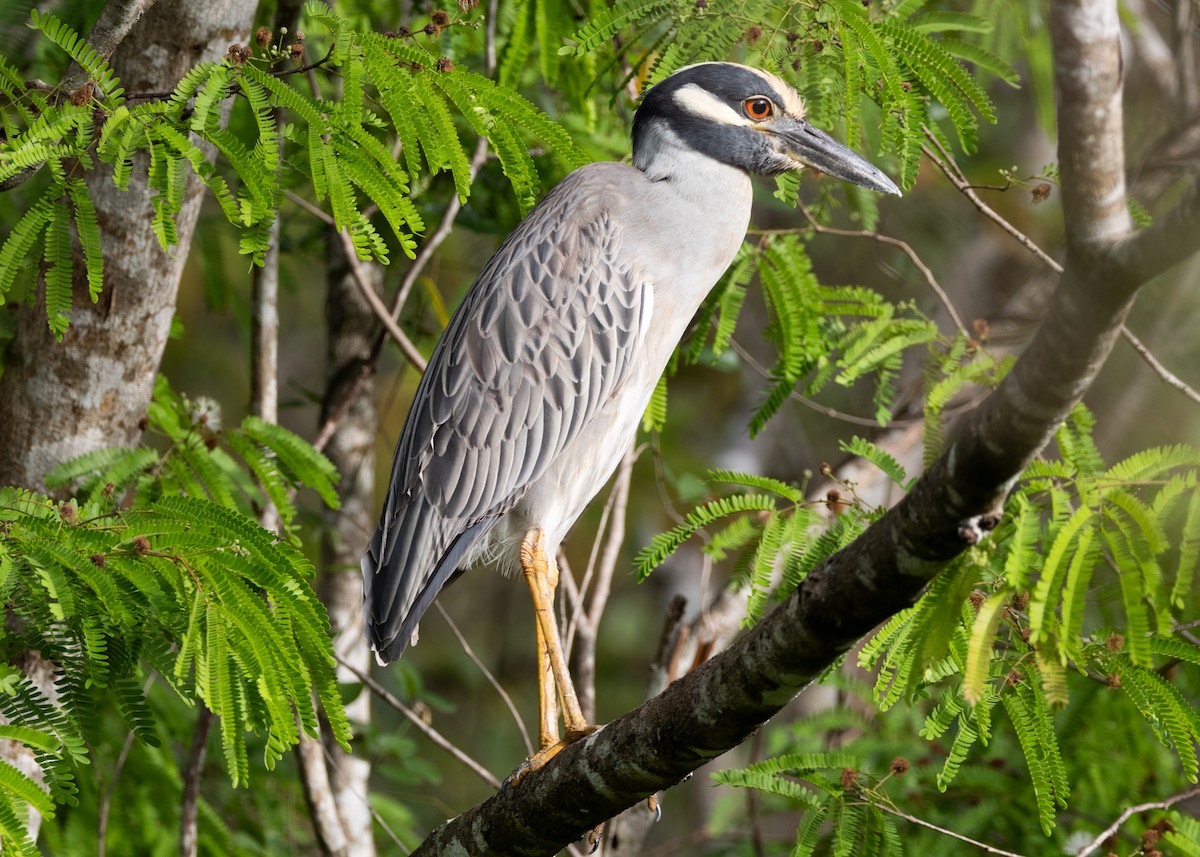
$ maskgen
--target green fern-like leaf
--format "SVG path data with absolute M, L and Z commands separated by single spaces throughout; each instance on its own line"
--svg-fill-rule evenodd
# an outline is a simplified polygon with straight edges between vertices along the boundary
M 63 196 L 59 196 L 50 210 L 50 218 L 46 226 L 46 235 L 44 247 L 44 277 L 47 320 L 52 333 L 60 338 L 69 325 L 69 312 L 72 302 L 72 258 L 70 216 Z M 64 189 L 58 186 L 55 190 L 56 195 L 64 193 Z
M 638 553 L 635 563 L 638 580 L 643 580 L 656 568 L 678 549 L 682 544 L 699 530 L 730 515 L 746 512 L 775 511 L 776 499 L 756 494 L 742 494 L 710 501 L 696 508 L 686 516 L 683 522 L 670 530 L 654 537 L 650 544 Z
M 839 447 L 845 452 L 860 457 L 873 464 L 883 472 L 893 483 L 907 490 L 911 484 L 906 471 L 895 458 L 872 442 L 856 436 L 849 442 L 839 442 Z
M 53 218 L 57 206 L 49 193 L 27 209 L 15 225 L 0 250 L 0 301 L 10 291 L 20 269 L 21 264 Z
M 293 481 L 313 489 L 330 509 L 340 508 L 340 502 L 334 487 L 339 477 L 336 467 L 323 455 L 315 450 L 298 436 L 284 427 L 249 416 L 242 424 L 242 428 L 250 438 L 275 454 L 280 462 L 290 473 Z
M 649 19 L 660 17 L 672 7 L 672 0 L 622 0 L 601 13 L 590 18 L 585 26 L 572 37 L 576 46 L 559 48 L 561 53 L 573 53 L 578 56 L 595 50 L 606 43 L 624 27 L 636 24 L 643 24 Z
M 95 85 L 100 96 L 109 104 L 115 106 L 121 103 L 123 91 L 115 74 L 101 55 L 69 26 L 52 14 L 43 13 L 33 8 L 31 15 L 29 26 L 40 31 L 49 39 L 67 53 L 83 70 Z

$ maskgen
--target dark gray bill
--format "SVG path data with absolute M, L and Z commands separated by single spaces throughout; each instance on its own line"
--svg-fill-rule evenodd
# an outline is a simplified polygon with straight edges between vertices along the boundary
M 901 196 L 901 191 L 883 172 L 852 150 L 835 140 L 826 133 L 803 121 L 790 123 L 788 128 L 775 127 L 773 131 L 781 137 L 788 152 L 799 161 L 831 176 L 878 192 Z

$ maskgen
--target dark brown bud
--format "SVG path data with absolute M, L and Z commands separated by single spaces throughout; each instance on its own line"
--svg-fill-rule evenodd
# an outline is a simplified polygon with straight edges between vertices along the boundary
M 449 26 L 451 19 L 449 14 L 445 11 L 440 9 L 434 11 L 431 16 L 431 22 L 441 28 Z
M 143 555 L 147 553 L 151 550 L 151 545 L 148 539 L 142 535 L 138 535 L 133 541 L 133 550 L 138 555 Z
M 69 502 L 64 502 L 60 504 L 59 510 L 60 518 L 66 523 L 72 525 L 76 524 L 78 520 L 78 511 L 76 506 Z
M 70 99 L 70 103 L 75 106 L 81 106 L 91 100 L 95 89 L 94 83 L 89 81 L 78 89 L 71 93 Z
M 852 789 L 856 784 L 860 774 L 855 770 L 851 768 L 847 768 L 842 771 L 841 778 L 841 784 L 844 789 Z
M 824 48 L 824 44 L 822 40 L 818 39 L 813 42 L 813 50 L 818 53 L 822 52 Z
M 112 497 L 115 491 L 115 485 L 111 482 L 107 482 L 102 492 L 103 496 L 110 498 Z
M 411 31 L 409 27 L 401 25 L 398 29 L 396 35 L 400 38 L 407 38 L 411 36 Z
M 983 340 L 987 338 L 990 331 L 990 326 L 988 321 L 982 318 L 978 318 L 973 321 L 972 326 L 974 332 L 979 339 Z
M 204 443 L 206 449 L 211 452 L 218 447 L 218 440 L 215 435 L 211 435 L 205 438 Z
M 106 554 L 102 553 L 98 553 L 90 556 L 89 558 L 93 565 L 99 568 L 104 568 L 106 564 Z
M 910 763 L 905 757 L 897 757 L 890 763 L 890 769 L 891 773 L 897 776 L 901 776 L 907 772 L 910 768 Z
M 437 60 L 436 67 L 438 71 L 443 73 L 453 71 L 455 67 L 453 62 L 448 57 L 441 57 Z
M 973 608 L 978 611 L 985 599 L 984 593 L 978 590 L 974 590 L 969 594 L 968 598 Z
M 1119 634 L 1111 634 L 1106 641 L 1106 647 L 1113 652 L 1118 652 L 1122 651 L 1125 645 L 1125 639 L 1123 635 Z
M 752 48 L 761 37 L 763 32 L 761 27 L 755 25 L 748 28 L 745 34 L 746 41 Z
M 1031 189 L 1031 196 L 1033 204 L 1039 204 L 1048 199 L 1052 191 L 1052 184 L 1043 181 Z
M 146 431 L 149 425 L 149 420 L 147 416 L 142 416 L 137 423 L 139 431 L 143 432 Z
M 261 26 L 255 31 L 254 38 L 255 42 L 261 47 L 264 48 L 272 41 L 273 35 L 272 31 L 267 26 Z
M 437 37 L 442 29 L 432 21 L 423 28 L 423 32 L 428 35 Z
M 1119 674 L 1115 673 L 1112 673 L 1107 676 L 1107 687 L 1114 690 L 1119 689 L 1121 685 L 1121 680 Z
M 1006 677 L 1006 682 L 1011 686 L 1015 686 L 1023 682 L 1025 677 L 1021 671 L 1013 669 L 1015 670 L 1010 671 Z
M 298 42 L 291 45 L 289 49 L 292 60 L 300 61 L 303 59 L 305 52 L 305 46 L 301 43 Z
M 708 0 L 695 0 L 695 8 L 698 10 L 703 10 L 708 8 Z

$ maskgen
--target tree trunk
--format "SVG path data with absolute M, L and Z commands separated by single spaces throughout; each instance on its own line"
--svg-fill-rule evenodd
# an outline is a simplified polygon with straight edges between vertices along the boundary
M 145 154 L 137 156 L 128 192 L 119 190 L 112 184 L 110 168 L 103 164 L 87 178 L 103 239 L 106 287 L 97 304 L 85 300 L 86 284 L 77 281 L 72 323 L 59 344 L 49 332 L 43 306 L 22 307 L 0 380 L 0 413 L 5 414 L 5 431 L 0 434 L 0 483 L 40 488 L 47 470 L 64 460 L 105 446 L 135 444 L 173 317 L 177 290 L 202 199 L 202 185 L 192 177 L 178 219 L 179 246 L 166 253 L 153 233 Z M 128 93 L 169 90 L 197 62 L 219 59 L 233 42 L 247 42 L 257 0 L 214 0 L 204 3 L 162 0 L 141 18 L 113 54 L 112 64 Z M 76 276 L 83 275 L 83 265 L 75 264 Z
M 43 303 L 20 308 L 16 334 L 5 355 L 0 383 L 0 411 L 6 424 L 0 435 L 0 483 L 41 489 L 47 471 L 62 461 L 102 447 L 136 444 L 170 328 L 179 282 L 201 204 L 201 184 L 192 177 L 178 220 L 179 247 L 162 251 L 153 232 L 145 155 L 137 156 L 128 192 L 118 190 L 111 181 L 111 170 L 104 164 L 87 178 L 103 240 L 105 288 L 97 304 L 78 297 L 86 292 L 82 265 L 77 259 L 73 321 L 60 343 L 49 333 Z M 257 0 L 212 0 L 206 3 L 162 0 L 141 17 L 112 53 L 112 65 L 128 93 L 170 90 L 195 63 L 221 58 L 231 42 L 247 41 Z M 54 664 L 28 652 L 21 663 L 32 684 L 49 692 L 53 688 Z M 4 741 L 0 757 L 26 771 L 37 768 L 28 747 Z M 32 810 L 27 827 L 31 838 L 36 840 L 41 820 Z
M 328 512 L 322 554 L 324 577 L 321 595 L 329 613 L 337 656 L 362 672 L 370 671 L 371 660 L 364 636 L 359 559 L 365 551 L 376 513 L 374 444 L 378 423 L 373 376 L 364 383 L 356 382 L 371 354 L 378 325 L 352 274 L 336 234 L 330 233 L 330 257 L 327 308 L 327 382 L 322 409 L 322 423 L 340 406 L 344 408 L 336 429 L 324 451 L 340 472 L 341 511 Z M 372 817 L 367 800 L 371 763 L 364 757 L 350 755 L 334 744 L 328 748 L 331 767 L 330 782 L 351 855 L 370 857 L 376 853 L 372 835 Z M 364 690 L 346 705 L 347 715 L 353 723 L 364 724 L 370 722 L 370 694 Z M 362 266 L 377 290 L 382 283 L 382 268 L 374 264 Z M 350 683 L 358 680 L 345 667 L 338 666 L 338 681 Z M 357 390 L 343 406 L 343 400 L 351 386 Z

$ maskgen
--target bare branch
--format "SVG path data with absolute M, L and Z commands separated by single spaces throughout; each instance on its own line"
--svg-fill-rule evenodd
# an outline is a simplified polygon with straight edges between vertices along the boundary
M 1200 393 L 1190 386 L 1164 366 L 1136 336 L 1126 327 L 1122 327 L 1121 333 L 1123 337 L 1158 375 L 1169 385 L 1196 403 L 1200 405 Z
M 404 716 L 435 745 L 445 750 L 471 770 L 491 787 L 499 789 L 502 782 L 481 764 L 469 756 L 422 719 L 419 715 L 391 693 L 368 674 L 335 655 L 336 659 L 340 665 L 352 673 L 383 702 Z
M 300 741 L 293 749 L 300 772 L 300 779 L 318 848 L 323 857 L 350 857 L 346 835 L 334 800 L 324 756 L 324 746 L 319 738 L 314 738 L 300 729 Z
M 1093 0 L 1058 0 L 1050 6 L 1049 22 L 1054 54 L 1054 77 L 1057 100 L 1059 138 L 1058 151 L 1064 219 L 1068 254 L 1088 258 L 1101 249 L 1110 248 L 1131 233 L 1132 223 L 1126 204 L 1120 22 L 1116 3 Z
M 807 207 L 801 202 L 798 207 L 808 221 L 812 229 L 817 233 L 852 238 L 864 238 L 899 248 L 921 273 L 929 287 L 939 299 L 951 320 L 963 336 L 969 336 L 967 329 L 949 297 L 937 281 L 932 272 L 908 243 L 900 239 L 874 231 L 864 230 L 847 230 L 824 226 L 817 222 Z
M 87 38 L 87 43 L 107 61 L 132 28 L 147 10 L 154 5 L 155 0 L 110 0 L 105 5 Z M 86 83 L 86 77 L 82 68 L 77 63 L 73 63 L 61 80 L 61 87 L 66 90 L 73 90 Z
M 205 706 L 200 704 L 192 741 L 183 775 L 183 785 L 181 815 L 180 857 L 194 857 L 198 852 L 198 837 L 197 822 L 200 778 L 203 770 L 207 738 L 215 715 Z
M 1122 812 L 1115 821 L 1091 842 L 1079 849 L 1076 853 L 1076 857 L 1087 857 L 1101 847 L 1111 837 L 1115 836 L 1121 826 L 1133 816 L 1139 813 L 1157 809 L 1164 810 L 1181 802 L 1200 795 L 1200 786 L 1197 786 L 1167 798 L 1161 801 L 1151 802 L 1129 807 Z
M 935 136 L 925 127 L 925 135 L 939 150 L 941 158 L 926 145 L 922 145 L 922 152 L 977 209 L 1056 272 L 1061 273 L 1063 267 L 1027 236 L 985 203 L 975 192 L 974 188 L 966 180 L 954 159 L 947 153 Z
M 413 343 L 399 327 L 388 309 L 376 293 L 363 269 L 352 240 L 347 230 L 343 229 L 339 234 L 355 279 L 375 314 L 387 331 L 399 346 L 408 361 L 421 372 L 425 370 L 427 362 Z
M 943 835 L 971 844 L 989 854 L 1000 855 L 1000 857 L 1025 857 L 1020 854 L 995 847 L 939 826 L 899 810 L 885 803 L 872 801 L 872 805 L 883 811 L 917 825 L 922 826 Z
M 521 735 L 527 753 L 531 755 L 534 751 L 530 737 L 523 721 L 511 697 L 483 662 L 478 658 L 453 619 L 439 601 L 435 601 L 434 605 L 448 625 L 466 655 L 485 677 L 496 691 L 508 709 Z
M 1133 276 L 1146 279 L 1186 258 L 1193 243 L 1189 240 L 1200 227 L 1200 216 L 1197 185 L 1193 185 L 1187 197 L 1165 219 L 1169 226 L 1159 227 L 1160 231 L 1146 237 L 1148 230 L 1134 234 L 1113 251 L 1117 264 L 1129 269 Z M 939 148 L 940 158 L 923 145 L 923 150 L 955 186 L 985 215 L 1057 273 L 1061 274 L 1064 268 L 1027 236 L 979 199 L 963 176 L 958 166 L 936 138 L 926 128 L 926 136 Z M 1194 401 L 1200 402 L 1200 394 L 1163 365 L 1127 327 L 1122 327 L 1122 335 L 1164 382 Z
M 1194 181 L 1171 211 L 1159 218 L 1149 227 L 1123 240 L 1113 251 L 1114 262 L 1131 281 L 1137 282 L 1154 277 L 1185 260 L 1191 255 L 1195 237 L 1200 230 L 1200 181 Z

